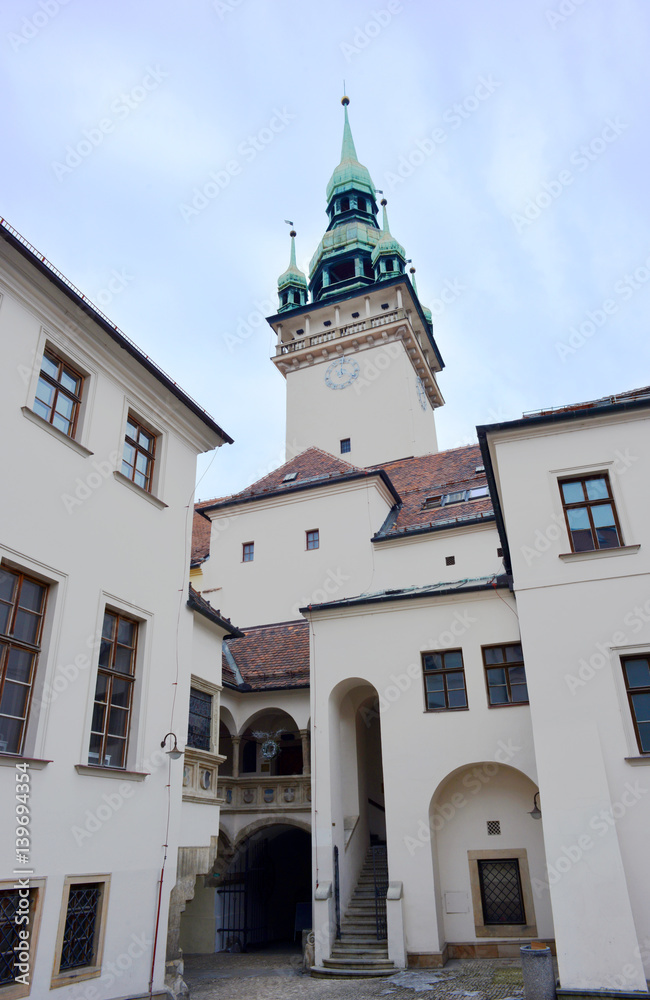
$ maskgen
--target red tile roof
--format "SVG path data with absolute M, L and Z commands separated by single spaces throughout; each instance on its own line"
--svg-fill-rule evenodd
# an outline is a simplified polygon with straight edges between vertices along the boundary
M 200 506 L 204 508 L 226 502 L 234 502 L 273 493 L 277 491 L 286 491 L 321 480 L 325 481 L 349 475 L 371 475 L 366 471 L 315 447 L 306 450 L 240 492 L 229 497 L 207 503 L 203 501 Z M 295 475 L 295 478 L 285 481 L 285 477 Z
M 309 624 L 304 620 L 251 627 L 245 630 L 244 637 L 224 640 L 245 682 L 254 690 L 285 688 L 305 688 L 309 686 Z M 237 687 L 237 681 L 225 653 L 223 659 L 223 681 Z
M 193 567 L 199 565 L 209 557 L 210 551 L 211 522 L 208 518 L 198 512 L 198 504 L 195 509 L 193 517 L 191 559 L 190 565 Z
M 396 536 L 404 529 L 425 528 L 446 522 L 462 521 L 493 514 L 492 502 L 489 496 L 463 502 L 424 509 L 427 498 L 487 485 L 485 472 L 476 473 L 476 469 L 483 466 L 483 459 L 478 445 L 471 445 L 434 454 L 398 460 L 372 467 L 375 471 L 384 470 L 403 501 L 395 519 L 390 518 L 379 535 Z

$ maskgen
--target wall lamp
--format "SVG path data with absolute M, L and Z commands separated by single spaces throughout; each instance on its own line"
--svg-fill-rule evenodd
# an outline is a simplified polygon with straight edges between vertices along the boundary
M 161 748 L 165 747 L 168 737 L 173 737 L 173 745 L 170 750 L 166 751 L 172 760 L 177 760 L 183 756 L 183 751 L 178 748 L 177 743 L 177 736 L 172 732 L 168 732 L 161 743 Z
M 542 815 L 539 803 L 539 792 L 536 792 L 534 796 L 533 805 L 533 809 L 528 813 L 533 819 L 538 820 L 540 819 Z

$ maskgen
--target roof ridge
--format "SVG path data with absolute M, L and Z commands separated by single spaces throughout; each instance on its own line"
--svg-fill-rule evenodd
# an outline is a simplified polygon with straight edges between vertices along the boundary
M 445 449 L 441 451 L 427 453 L 423 455 L 412 456 L 408 456 L 365 467 L 366 471 L 380 469 L 385 469 L 389 466 L 396 465 L 403 462 L 410 461 L 419 461 L 428 458 L 436 458 L 453 453 L 459 453 L 471 449 L 478 450 L 480 446 L 477 441 L 476 443 Z

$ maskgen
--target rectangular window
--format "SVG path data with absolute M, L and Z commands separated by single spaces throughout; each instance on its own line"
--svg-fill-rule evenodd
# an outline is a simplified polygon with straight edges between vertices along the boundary
M 15 880 L 3 881 L 0 888 L 0 997 L 6 997 L 12 1000 L 30 995 L 31 986 L 16 982 L 16 976 L 26 974 L 30 985 L 33 980 L 33 970 L 37 949 L 40 915 L 45 879 L 29 879 L 29 889 L 17 890 Z M 25 942 L 25 938 L 19 935 L 27 931 L 29 944 L 27 962 L 21 948 Z M 26 965 L 28 970 L 16 968 L 18 964 Z
M 311 530 L 306 532 L 306 546 L 307 550 L 319 549 L 319 530 L 317 529 L 315 530 Z
M 519 862 L 516 858 L 502 860 L 478 860 L 478 868 L 484 921 L 485 925 L 525 925 L 526 921 L 519 869 Z
M 437 711 L 467 708 L 467 701 L 462 650 L 450 650 L 422 654 L 425 694 L 425 703 L 428 711 Z
M 101 968 L 110 876 L 82 876 L 66 876 L 57 938 L 55 966 L 51 986 L 56 987 L 68 983 L 101 975 Z
M 88 760 L 89 764 L 120 768 L 125 768 L 134 680 L 137 645 L 138 623 L 116 612 L 106 611 L 103 623 Z
M 254 560 L 254 542 L 250 542 L 246 543 L 243 543 L 242 550 L 242 562 L 249 562 Z
M 482 650 L 486 676 L 489 706 L 497 706 L 528 703 L 528 696 L 523 654 L 521 644 L 515 643 L 498 646 L 483 647 Z
M 620 546 L 622 544 L 620 531 L 608 475 L 601 473 L 559 481 L 559 483 L 572 551 L 579 552 Z
M 33 406 L 34 412 L 65 434 L 74 439 L 81 400 L 83 377 L 58 355 L 48 348 L 44 353 Z
M 151 492 L 155 456 L 156 438 L 155 434 L 129 414 L 127 421 L 122 463 L 121 470 L 122 474 L 146 491 Z
M 211 751 L 212 706 L 212 695 L 195 688 L 190 689 L 190 704 L 187 746 L 208 751 Z
M 0 752 L 19 754 L 22 750 L 29 711 L 33 684 L 38 661 L 46 601 L 47 587 L 17 571 L 0 566 Z
M 643 656 L 623 657 L 622 663 L 627 692 L 640 753 L 650 753 L 650 656 Z
M 351 438 L 340 439 L 340 454 L 350 453 L 351 449 Z

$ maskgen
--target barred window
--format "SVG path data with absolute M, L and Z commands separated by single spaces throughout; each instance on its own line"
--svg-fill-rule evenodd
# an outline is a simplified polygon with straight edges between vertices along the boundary
M 212 695 L 195 688 L 191 688 L 190 695 L 190 704 L 187 747 L 211 751 L 212 702 Z
M 0 566 L 0 751 L 15 754 L 22 752 L 29 713 L 34 678 L 41 646 L 42 629 L 46 603 L 47 586 L 17 571 Z
M 106 611 L 104 616 L 88 758 L 89 764 L 114 767 L 124 767 L 126 762 L 137 647 L 138 623 L 131 619 L 116 612 Z
M 516 858 L 504 860 L 478 860 L 478 868 L 484 921 L 485 925 L 525 925 L 526 921 L 519 869 L 519 862 Z
M 60 915 L 55 953 L 55 964 L 51 984 L 53 988 L 77 981 L 101 976 L 101 970 L 110 880 L 110 875 L 90 876 L 66 876 Z
M 83 377 L 59 356 L 49 349 L 45 349 L 33 407 L 34 412 L 68 436 L 74 438 L 81 401 Z
M 39 898 L 39 888 L 30 887 L 26 896 L 24 889 L 22 897 L 17 889 L 12 887 L 0 890 L 0 987 L 15 983 L 18 973 L 16 963 L 32 966 L 36 950 L 35 929 L 35 915 Z M 23 963 L 24 956 L 20 951 L 25 939 L 20 936 L 20 930 L 29 934 L 29 959 L 27 963 Z M 5 993 L 1 990 L 0 995 Z
M 98 905 L 100 897 L 101 885 L 97 883 L 82 883 L 70 887 L 59 970 L 61 971 L 78 968 L 94 964 L 98 923 Z

